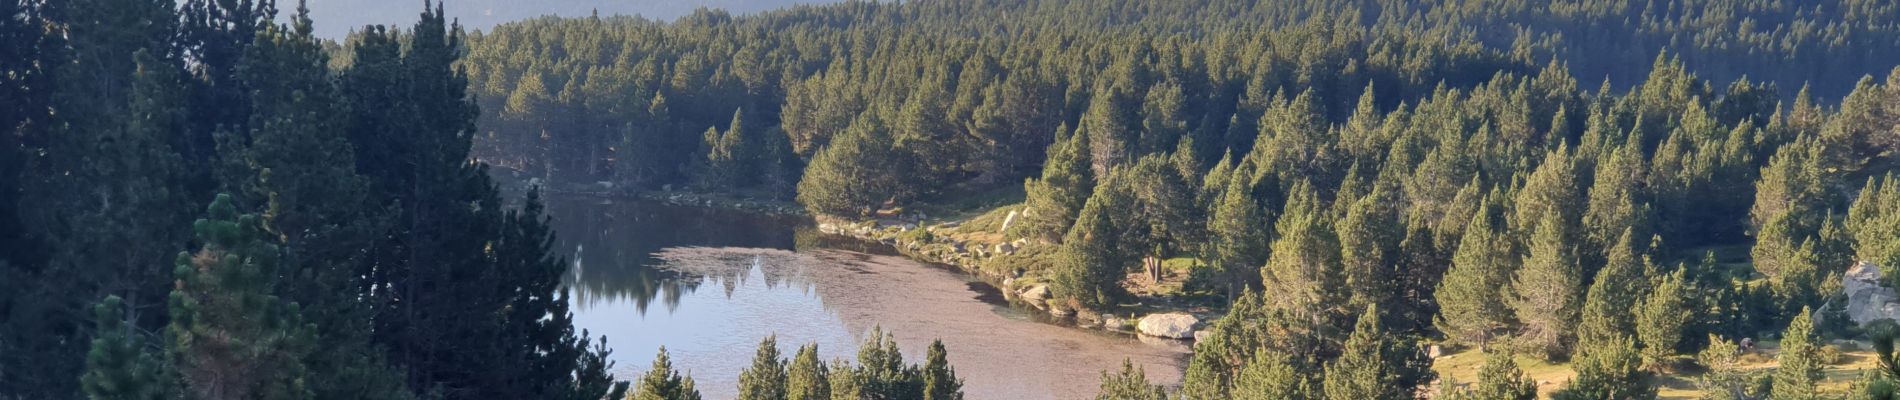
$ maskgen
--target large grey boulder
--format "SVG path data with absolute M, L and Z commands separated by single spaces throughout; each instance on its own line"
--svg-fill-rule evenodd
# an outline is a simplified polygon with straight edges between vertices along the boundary
M 1139 320 L 1137 328 L 1138 332 L 1144 335 L 1176 339 L 1193 339 L 1194 328 L 1200 323 L 1198 318 L 1189 313 L 1171 313 L 1151 314 Z
M 1900 320 L 1900 296 L 1891 288 L 1884 286 L 1881 276 L 1881 268 L 1873 263 L 1862 262 L 1849 269 L 1843 277 L 1843 289 L 1847 298 L 1846 312 L 1851 320 L 1860 325 L 1864 325 L 1881 319 L 1889 319 Z

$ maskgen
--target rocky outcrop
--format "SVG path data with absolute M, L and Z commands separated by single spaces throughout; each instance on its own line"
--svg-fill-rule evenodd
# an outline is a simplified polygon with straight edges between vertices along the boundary
M 1138 332 L 1144 335 L 1176 339 L 1193 339 L 1194 330 L 1200 322 L 1198 318 L 1190 314 L 1184 313 L 1161 313 L 1148 315 L 1140 320 L 1137 327 Z
M 1885 286 L 1881 276 L 1881 268 L 1873 263 L 1862 262 L 1849 269 L 1843 277 L 1843 289 L 1847 298 L 1846 312 L 1851 320 L 1860 325 L 1883 319 L 1900 320 L 1900 296 L 1891 288 Z

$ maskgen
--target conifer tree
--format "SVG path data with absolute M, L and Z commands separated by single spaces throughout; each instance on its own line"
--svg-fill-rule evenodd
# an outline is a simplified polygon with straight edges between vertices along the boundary
M 1270 239 L 1268 230 L 1270 226 L 1265 209 L 1258 203 L 1248 182 L 1251 174 L 1248 169 L 1243 167 L 1232 173 L 1220 192 L 1207 221 L 1212 262 L 1228 277 L 1228 294 L 1230 298 L 1258 276 L 1258 267 L 1265 263 Z
M 1644 299 L 1644 288 L 1648 283 L 1644 276 L 1644 268 L 1635 251 L 1630 229 L 1626 229 L 1609 250 L 1607 262 L 1598 272 L 1586 295 L 1583 307 L 1581 323 L 1578 329 L 1578 348 L 1605 346 L 1607 340 L 1616 337 L 1636 337 L 1636 318 L 1631 312 Z
M 698 392 L 694 387 L 694 382 L 691 377 L 683 376 L 674 370 L 666 350 L 663 346 L 659 351 L 649 370 L 636 384 L 634 391 L 630 395 L 629 400 L 697 400 L 701 398 Z
M 1650 377 L 1640 369 L 1640 360 L 1633 340 L 1626 337 L 1610 339 L 1603 347 L 1585 348 L 1572 364 L 1578 375 L 1564 387 L 1552 393 L 1551 398 L 1557 400 L 1644 400 L 1656 398 L 1656 389 L 1648 382 Z
M 1434 293 L 1441 311 L 1433 324 L 1456 342 L 1486 347 L 1498 332 L 1512 323 L 1512 311 L 1500 300 L 1506 293 L 1502 288 L 1509 284 L 1513 272 L 1521 261 L 1494 221 L 1495 208 L 1488 200 L 1467 225 L 1453 257 L 1453 264 Z
M 1265 292 L 1274 294 L 1268 297 L 1269 308 L 1285 312 L 1320 326 L 1335 326 L 1342 323 L 1348 315 L 1345 307 L 1350 294 L 1336 289 L 1345 284 L 1345 276 L 1340 267 L 1339 240 L 1310 185 L 1302 183 L 1289 196 L 1286 214 L 1276 222 L 1276 229 L 1280 234 L 1271 247 L 1271 257 L 1262 271 Z
M 1481 366 L 1478 375 L 1478 380 L 1469 392 L 1461 394 L 1456 398 L 1462 400 L 1533 400 L 1537 398 L 1537 383 L 1518 368 L 1513 353 L 1506 351 L 1498 351 L 1486 354 L 1485 363 Z
M 906 365 L 893 337 L 878 328 L 874 328 L 869 339 L 862 344 L 858 354 L 858 364 L 854 373 L 862 394 L 865 398 L 890 400 L 899 399 L 923 399 L 924 383 L 920 370 L 916 366 Z M 838 382 L 833 381 L 834 398 L 842 394 L 849 394 L 838 390 Z
M 904 176 L 905 166 L 880 120 L 875 117 L 866 117 L 854 122 L 849 129 L 832 139 L 831 143 L 814 155 L 798 185 L 797 201 L 815 213 L 852 216 L 868 215 L 876 207 L 888 200 L 901 200 L 902 191 L 897 183 L 896 177 Z
M 1559 213 L 1553 212 L 1541 215 L 1522 267 L 1517 273 L 1512 283 L 1513 295 L 1508 299 L 1517 318 L 1523 325 L 1516 344 L 1549 359 L 1559 359 L 1567 353 L 1581 309 L 1579 266 L 1576 259 L 1570 230 Z
M 1307 400 L 1323 398 L 1317 386 L 1322 383 L 1313 381 L 1313 374 L 1302 371 L 1285 355 L 1259 351 L 1235 376 L 1232 400 Z
M 1114 191 L 1112 178 L 1099 185 L 1082 210 L 1076 222 L 1064 238 L 1062 247 L 1056 256 L 1052 281 L 1057 296 L 1074 300 L 1087 307 L 1107 305 L 1121 297 L 1120 282 L 1123 276 L 1117 241 L 1120 235 L 1115 229 L 1110 213 L 1127 208 L 1127 201 Z
M 1632 148 L 1628 150 L 1611 152 L 1607 160 L 1599 163 L 1594 174 L 1595 181 L 1591 185 L 1582 221 L 1586 251 L 1585 264 L 1603 263 L 1614 251 L 1613 246 L 1622 246 L 1630 243 L 1621 237 L 1627 235 L 1632 238 L 1642 238 L 1650 236 L 1650 211 L 1641 191 L 1641 175 L 1647 168 L 1641 164 L 1641 153 Z
M 830 390 L 830 400 L 864 400 L 864 392 L 863 387 L 865 383 L 857 372 L 852 367 L 848 360 L 842 359 L 837 359 L 829 364 L 830 370 L 827 379 L 827 384 Z
M 1856 258 L 1885 266 L 1900 265 L 1900 210 L 1900 188 L 1900 182 L 1892 173 L 1882 177 L 1869 178 L 1861 190 L 1859 196 L 1849 209 L 1844 224 L 1853 239 Z
M 1353 292 L 1348 308 L 1361 309 L 1376 305 L 1392 311 L 1400 296 L 1394 262 L 1399 253 L 1403 234 L 1395 211 L 1389 205 L 1396 202 L 1394 197 L 1380 186 L 1369 194 L 1353 202 L 1337 225 L 1342 265 L 1345 269 L 1346 285 Z
M 90 399 L 139 400 L 158 400 L 174 397 L 173 388 L 167 380 L 171 377 L 159 357 L 150 349 L 149 340 L 143 337 L 125 316 L 123 301 L 114 295 L 93 306 L 96 333 L 86 357 L 85 373 L 80 378 L 81 392 Z
M 1412 341 L 1401 339 L 1384 329 L 1379 321 L 1382 317 L 1376 305 L 1368 307 L 1357 323 L 1354 331 L 1345 345 L 1343 354 L 1326 365 L 1323 386 L 1326 399 L 1338 400 L 1357 399 L 1409 399 L 1415 397 L 1418 386 L 1435 379 L 1435 373 L 1430 370 L 1430 362 Z
M 1576 224 L 1583 210 L 1582 192 L 1576 179 L 1581 176 L 1567 146 L 1563 146 L 1546 154 L 1543 160 L 1529 176 L 1512 203 L 1513 213 L 1512 222 L 1523 237 L 1530 238 L 1546 218 L 1556 218 L 1557 222 L 1570 226 Z M 1574 239 L 1577 233 L 1566 233 L 1566 239 Z M 1572 227 L 1566 231 L 1575 231 Z
M 704 135 L 704 145 L 707 149 L 705 160 L 707 167 L 707 181 L 712 187 L 729 190 L 745 187 L 758 171 L 751 167 L 760 155 L 752 151 L 753 133 L 745 131 L 743 110 L 739 110 L 734 113 L 726 131 L 722 133 L 715 128 L 709 128 Z
M 1821 378 L 1824 366 L 1816 354 L 1820 347 L 1815 343 L 1816 338 L 1810 311 L 1804 308 L 1792 321 L 1782 335 L 1776 360 L 1778 365 L 1773 375 L 1773 382 L 1769 398 L 1776 400 L 1803 400 L 1820 398 L 1817 386 Z
M 1024 236 L 1036 237 L 1051 242 L 1057 241 L 1067 232 L 1094 189 L 1094 176 L 1090 169 L 1090 154 L 1087 150 L 1089 140 L 1086 131 L 1069 132 L 1065 124 L 1057 130 L 1058 139 L 1047 148 L 1047 156 L 1040 178 L 1028 180 L 1025 184 L 1025 211 L 1021 231 Z
M 739 398 L 747 400 L 771 400 L 787 398 L 787 372 L 776 345 L 776 335 L 766 338 L 761 342 L 750 367 L 742 371 L 739 380 Z
M 297 399 L 312 398 L 303 361 L 316 347 L 313 329 L 303 321 L 298 305 L 281 300 L 275 293 L 280 249 L 265 237 L 258 216 L 250 214 L 239 215 L 231 196 L 220 194 L 208 208 L 206 218 L 198 220 L 192 227 L 203 246 L 198 252 L 180 252 L 176 262 L 176 284 L 170 296 L 170 323 L 166 329 L 166 350 L 185 391 L 191 397 L 207 399 Z
M 829 379 L 830 372 L 828 366 L 817 357 L 817 344 L 810 344 L 801 347 L 787 367 L 786 400 L 827 400 L 831 398 L 831 391 Z
M 961 390 L 963 383 L 955 374 L 954 368 L 950 366 L 947 360 L 947 355 L 941 340 L 933 340 L 928 350 L 926 362 L 921 372 L 923 380 L 923 400 L 961 400 L 964 396 Z
M 1636 310 L 1636 334 L 1642 345 L 1642 357 L 1646 369 L 1658 371 L 1669 366 L 1677 355 L 1690 325 L 1696 319 L 1695 311 L 1690 308 L 1694 295 L 1684 269 L 1678 269 L 1663 278 Z
M 1153 384 L 1149 382 L 1142 368 L 1134 366 L 1130 361 L 1125 359 L 1122 367 L 1119 372 L 1111 373 L 1105 370 L 1102 375 L 1100 388 L 1096 400 L 1165 400 L 1169 398 L 1163 386 Z

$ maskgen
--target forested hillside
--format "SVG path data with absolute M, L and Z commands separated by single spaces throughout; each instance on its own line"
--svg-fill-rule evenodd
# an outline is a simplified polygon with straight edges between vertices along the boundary
M 1432 377 L 1414 342 L 1501 349 L 1571 364 L 1581 375 L 1563 392 L 1567 399 L 1653 397 L 1646 375 L 1714 368 L 1691 360 L 1702 349 L 1746 338 L 1787 336 L 1784 357 L 1808 356 L 1796 337 L 1845 338 L 1868 334 L 1844 319 L 1841 275 L 1857 261 L 1900 266 L 1893 174 L 1900 150 L 1900 4 L 1875 1 L 1175 1 L 1028 1 L 853 2 L 741 17 L 705 11 L 671 24 L 612 18 L 545 19 L 510 24 L 471 40 L 468 68 L 477 101 L 486 109 L 475 157 L 540 180 L 793 198 L 815 213 L 853 218 L 884 208 L 927 205 L 1022 187 L 1021 219 L 1004 234 L 1048 249 L 1021 265 L 1025 280 L 1051 282 L 1060 309 L 1099 310 L 1136 300 L 1126 280 L 1144 257 L 1192 259 L 1206 267 L 1188 284 L 1234 295 L 1230 312 L 1201 344 L 1180 395 L 1192 398 L 1404 398 Z M 1740 392 L 1797 396 L 1815 377 L 1783 367 L 1771 385 L 1734 386 Z M 1105 383 L 1146 392 L 1128 373 Z
M 0 398 L 593 398 L 698 399 L 664 354 L 632 385 L 608 375 L 607 347 L 573 325 L 561 279 L 566 270 L 535 194 L 505 202 L 490 172 L 553 184 L 694 191 L 796 201 L 816 214 L 846 218 L 979 196 L 1021 196 L 1003 238 L 1027 244 L 1013 282 L 1048 282 L 1056 311 L 1086 314 L 1159 298 L 1129 291 L 1145 258 L 1190 260 L 1185 290 L 1216 297 L 1227 315 L 1207 327 L 1180 388 L 1154 387 L 1133 367 L 1103 376 L 1103 399 L 1404 399 L 1425 396 L 1516 400 L 1537 394 L 1510 354 L 1569 365 L 1577 374 L 1551 395 L 1565 399 L 1653 399 L 1659 376 L 1690 376 L 1711 398 L 1896 398 L 1892 325 L 1848 320 L 1841 276 L 1857 263 L 1872 263 L 1893 281 L 1900 247 L 1900 4 L 1886 0 L 1460 1 L 1033 0 L 852 2 L 743 16 L 705 10 L 671 23 L 621 17 L 541 18 L 467 36 L 431 4 L 410 29 L 370 27 L 340 43 L 317 40 L 306 11 L 266 1 L 0 0 L 0 289 Z M 787 363 L 770 340 L 741 381 L 752 398 L 961 398 L 940 345 L 921 367 L 906 364 L 881 333 L 850 361 L 820 362 L 803 351 Z M 1848 389 L 1820 391 L 1825 350 L 1833 339 L 1871 340 L 1884 366 Z M 1475 386 L 1438 385 L 1423 343 L 1490 353 Z M 1773 369 L 1737 368 L 1742 338 L 1775 338 Z

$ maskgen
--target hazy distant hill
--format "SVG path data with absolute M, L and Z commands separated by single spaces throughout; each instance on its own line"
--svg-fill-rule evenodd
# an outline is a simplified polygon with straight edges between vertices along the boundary
M 546 15 L 583 16 L 597 10 L 603 15 L 639 15 L 654 19 L 671 20 L 687 14 L 700 7 L 721 8 L 736 13 L 752 13 L 803 4 L 836 2 L 840 0 L 548 0 L 530 1 L 508 0 L 448 0 L 445 10 L 449 17 L 458 19 L 465 28 L 472 30 L 487 30 L 498 24 Z M 339 40 L 349 31 L 370 24 L 405 26 L 414 22 L 422 7 L 422 0 L 310 0 L 309 5 L 319 36 Z M 284 15 L 288 15 L 295 7 L 291 1 L 279 1 Z

